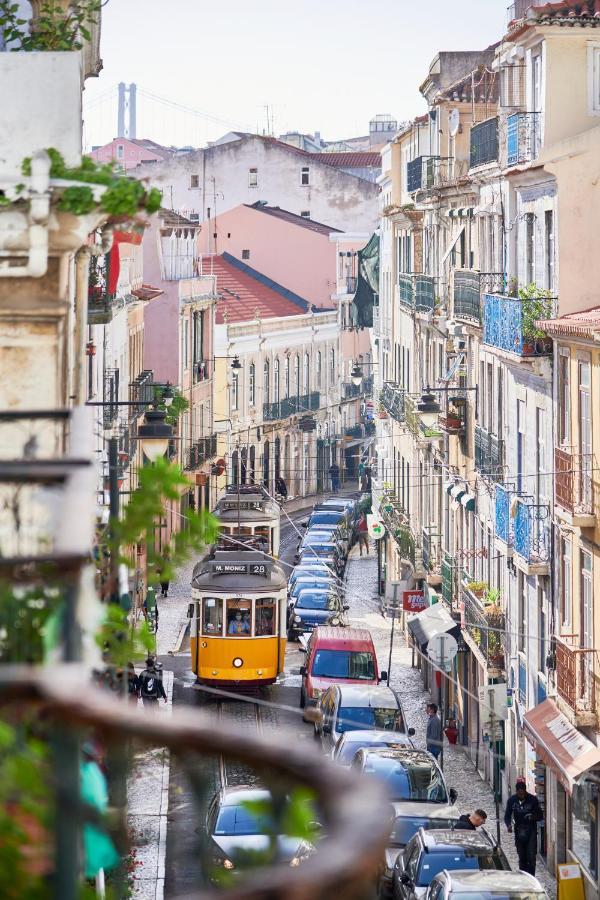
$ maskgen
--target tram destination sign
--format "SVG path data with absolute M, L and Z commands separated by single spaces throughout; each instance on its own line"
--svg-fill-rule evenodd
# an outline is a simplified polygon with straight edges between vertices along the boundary
M 214 574 L 239 574 L 268 576 L 269 572 L 269 568 L 267 563 L 263 562 L 235 563 L 221 562 L 213 562 L 212 569 Z

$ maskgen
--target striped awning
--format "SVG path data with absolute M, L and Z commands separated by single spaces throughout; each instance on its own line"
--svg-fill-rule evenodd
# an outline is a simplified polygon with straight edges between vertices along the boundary
M 472 218 L 474 214 L 474 207 L 465 207 L 461 208 L 452 208 L 447 211 L 446 215 L 451 218 Z
M 455 484 L 453 488 L 450 491 L 450 496 L 459 503 L 462 497 L 466 494 L 466 488 L 461 484 Z
M 449 495 L 450 495 L 452 490 L 455 485 L 454 479 L 449 481 L 445 483 L 445 492 Z
M 476 499 L 474 495 L 473 495 L 468 492 L 466 492 L 461 496 L 460 501 L 466 511 L 474 512 L 475 508 L 475 503 Z

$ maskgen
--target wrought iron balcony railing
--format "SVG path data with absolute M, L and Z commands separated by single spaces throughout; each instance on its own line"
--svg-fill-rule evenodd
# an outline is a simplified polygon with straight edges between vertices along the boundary
M 464 584 L 461 593 L 461 598 L 464 605 L 464 614 L 465 628 L 489 664 L 500 669 L 504 669 L 504 635 L 506 624 L 505 615 L 501 608 L 495 605 L 485 605 Z
M 342 382 L 342 400 L 348 400 L 366 395 L 372 395 L 374 376 L 370 375 L 371 376 L 364 377 L 360 385 L 355 385 L 351 382 Z
M 504 442 L 495 435 L 485 429 L 480 425 L 476 425 L 474 436 L 475 462 L 475 468 L 479 471 L 481 475 L 494 481 L 498 481 L 503 477 L 504 467 Z
M 405 392 L 394 384 L 387 382 L 384 385 L 380 395 L 380 402 L 392 418 L 399 423 L 403 423 L 405 419 Z
M 459 409 L 450 409 L 440 414 L 438 420 L 440 428 L 446 433 L 454 435 L 460 434 L 463 430 L 465 425 L 465 413 L 466 407 L 464 406 Z
M 485 293 L 484 301 L 483 343 L 524 358 L 552 354 L 553 343 L 535 323 L 552 318 L 556 310 L 556 298 L 546 297 L 537 297 L 524 299 Z
M 143 415 L 146 411 L 147 407 L 154 399 L 153 370 L 143 370 L 129 385 L 129 402 L 139 404 L 130 408 L 130 419 L 133 420 Z
M 398 273 L 398 302 L 404 306 L 419 312 L 428 312 L 434 310 L 436 295 L 436 277 L 418 273 Z
M 310 392 L 312 393 L 301 395 L 295 395 L 273 403 L 267 403 L 263 404 L 263 421 L 274 421 L 286 418 L 290 416 L 320 409 L 320 392 Z
M 217 450 L 217 435 L 214 434 L 201 438 L 190 446 L 186 452 L 184 465 L 185 469 L 194 470 L 216 456 Z
M 514 522 L 514 550 L 526 563 L 532 565 L 548 563 L 550 554 L 550 510 L 548 504 L 535 504 L 532 497 L 518 497 Z
M 430 571 L 439 570 L 441 563 L 441 534 L 437 531 L 438 526 L 431 526 L 422 528 L 422 554 L 423 566 L 426 571 Z
M 495 493 L 495 530 L 496 538 L 502 541 L 508 546 L 512 546 L 513 542 L 513 523 L 510 514 L 510 508 L 511 500 L 513 495 L 507 489 L 501 485 L 497 483 Z
M 104 370 L 103 393 L 103 402 L 102 411 L 103 425 L 105 429 L 109 428 L 118 421 L 119 408 L 118 404 L 119 398 L 119 389 L 120 373 L 118 368 L 107 368 Z
M 592 453 L 585 454 L 574 452 L 573 448 L 557 448 L 555 450 L 555 497 L 557 505 L 574 515 L 586 515 L 590 516 L 594 514 L 594 502 L 592 474 L 594 470 L 594 458 Z
M 441 564 L 442 585 L 441 589 L 442 597 L 447 606 L 452 610 L 454 599 L 454 581 L 455 565 L 454 558 L 445 552 Z
M 570 707 L 576 713 L 596 713 L 596 702 L 594 668 L 595 649 L 578 647 L 579 635 L 568 634 L 556 638 L 556 681 L 558 694 Z
M 482 294 L 487 292 L 494 293 L 502 291 L 505 286 L 505 277 L 503 273 L 485 273 L 474 270 L 463 269 L 454 271 L 453 282 L 453 313 L 455 318 L 481 323 L 483 318 L 482 305 Z
M 408 193 L 413 193 L 422 188 L 423 184 L 424 163 L 425 157 L 420 156 L 407 163 L 407 189 Z
M 116 292 L 109 292 L 110 267 L 110 252 L 102 256 L 91 256 L 88 280 L 88 324 L 108 324 L 112 319 L 115 309 Z
M 472 126 L 470 134 L 470 162 L 471 168 L 473 168 L 498 160 L 499 151 L 498 134 L 498 118 L 494 117 L 482 122 L 476 124 Z
M 543 118 L 541 112 L 517 112 L 507 118 L 507 126 L 506 160 L 508 166 L 520 164 L 532 161 L 538 157 L 542 141 Z

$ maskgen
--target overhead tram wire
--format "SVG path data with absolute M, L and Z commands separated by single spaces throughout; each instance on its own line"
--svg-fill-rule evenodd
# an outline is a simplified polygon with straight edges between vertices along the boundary
M 240 129 L 246 131 L 253 130 L 250 126 L 231 120 L 216 116 L 206 111 L 193 108 L 161 96 L 138 86 L 137 91 L 138 95 L 145 97 L 150 100 L 186 114 L 207 120 L 220 125 L 235 129 Z

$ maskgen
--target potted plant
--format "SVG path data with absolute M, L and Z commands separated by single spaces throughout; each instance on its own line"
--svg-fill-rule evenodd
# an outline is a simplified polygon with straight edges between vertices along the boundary
M 458 431 L 462 426 L 463 422 L 462 417 L 462 413 L 456 409 L 449 408 L 445 418 L 445 422 L 447 430 L 454 430 Z
M 497 607 L 500 599 L 500 590 L 497 588 L 489 588 L 489 586 L 484 595 L 484 603 L 486 606 Z
M 546 346 L 552 347 L 552 343 L 544 330 L 538 327 L 537 323 L 546 319 L 551 315 L 551 298 L 548 292 L 539 289 L 532 283 L 518 290 L 518 295 L 521 302 L 522 355 L 531 355 L 538 353 L 548 352 Z
M 466 583 L 466 587 L 474 596 L 478 598 L 482 598 L 488 587 L 487 583 L 482 581 L 471 581 Z

